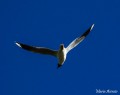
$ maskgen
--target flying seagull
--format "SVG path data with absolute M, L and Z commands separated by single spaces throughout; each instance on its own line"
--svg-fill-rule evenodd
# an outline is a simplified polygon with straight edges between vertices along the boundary
M 79 37 L 74 40 L 73 40 L 65 49 L 64 44 L 60 44 L 59 50 L 53 50 L 48 48 L 42 47 L 36 47 L 27 45 L 22 43 L 16 42 L 14 43 L 19 47 L 29 51 L 42 54 L 46 54 L 54 56 L 58 58 L 58 64 L 57 68 L 61 67 L 64 63 L 66 59 L 66 57 L 69 51 L 71 50 L 84 40 L 85 38 L 90 32 L 93 28 L 94 26 L 94 24 L 88 28 L 85 32 L 86 33 L 84 33 Z

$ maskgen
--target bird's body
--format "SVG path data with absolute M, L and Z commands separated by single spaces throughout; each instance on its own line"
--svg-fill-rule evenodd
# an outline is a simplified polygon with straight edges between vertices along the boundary
M 75 47 L 81 42 L 84 40 L 84 39 L 89 33 L 92 29 L 94 25 L 94 24 L 89 28 L 88 28 L 86 32 L 82 34 L 83 35 L 79 37 L 74 40 L 73 40 L 65 49 L 64 44 L 61 44 L 58 50 L 52 50 L 48 48 L 42 47 L 37 47 L 31 46 L 16 42 L 16 45 L 26 50 L 31 51 L 37 53 L 44 54 L 48 54 L 54 56 L 58 58 L 58 68 L 62 66 L 64 63 L 66 59 L 67 55 L 68 52 Z
M 66 59 L 66 54 L 67 56 L 66 50 L 63 44 L 59 46 L 61 47 L 60 48 L 57 54 L 58 62 L 58 67 L 62 66 L 64 62 Z

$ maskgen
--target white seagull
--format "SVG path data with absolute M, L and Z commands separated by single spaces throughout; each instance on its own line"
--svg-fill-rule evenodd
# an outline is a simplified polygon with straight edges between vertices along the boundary
M 58 58 L 58 64 L 57 68 L 61 67 L 64 63 L 66 59 L 66 57 L 69 51 L 75 47 L 85 39 L 85 38 L 93 28 L 94 27 L 94 23 L 92 26 L 87 29 L 85 33 L 84 33 L 79 37 L 74 40 L 73 40 L 65 49 L 64 44 L 60 44 L 60 46 L 59 50 L 52 50 L 48 48 L 42 47 L 36 47 L 27 45 L 17 42 L 14 43 L 19 47 L 29 51 L 36 52 L 34 53 L 46 54 L 54 56 Z

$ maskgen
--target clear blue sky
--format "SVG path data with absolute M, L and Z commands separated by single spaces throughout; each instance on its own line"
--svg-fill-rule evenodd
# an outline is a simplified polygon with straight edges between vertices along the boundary
M 96 95 L 95 89 L 115 89 L 120 91 L 120 29 L 120 0 L 59 0 L 1 0 L 0 3 L 0 40 L 1 44 L 0 55 L 0 95 Z M 14 44 L 14 41 L 25 43 L 30 45 L 47 47 L 58 50 L 59 44 L 64 43 L 66 47 L 70 42 L 83 33 L 93 22 L 95 25 L 95 27 L 82 43 L 80 44 L 68 54 L 67 59 L 61 69 L 57 69 L 57 59 L 51 56 L 42 55 L 29 52 L 21 49 Z

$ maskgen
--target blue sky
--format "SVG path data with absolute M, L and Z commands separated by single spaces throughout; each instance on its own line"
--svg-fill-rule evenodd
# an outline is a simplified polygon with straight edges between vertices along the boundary
M 1 34 L 0 39 L 1 44 L 0 55 L 1 59 L 0 66 L 0 95 L 96 95 L 96 89 L 110 89 L 119 91 L 120 85 L 120 49 L 120 1 L 118 0 L 57 0 L 0 0 L 0 26 L 1 26 L 0 30 Z M 83 33 L 93 22 L 95 25 L 95 27 L 82 43 L 79 45 L 68 54 L 67 59 L 64 65 L 60 69 L 56 69 L 57 67 L 57 59 L 51 56 L 36 54 L 23 50 L 17 47 L 13 42 L 16 41 L 36 46 L 43 46 L 58 50 L 59 44 L 64 43 L 66 47 L 70 42 Z

